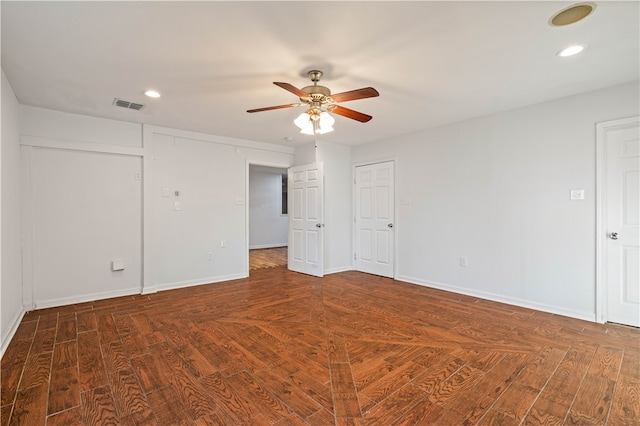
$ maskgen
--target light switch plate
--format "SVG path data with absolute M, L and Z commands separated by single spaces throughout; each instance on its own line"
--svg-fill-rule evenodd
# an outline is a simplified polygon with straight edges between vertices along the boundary
M 584 200 L 585 196 L 585 190 L 583 189 L 572 189 L 570 192 L 570 199 L 573 200 Z

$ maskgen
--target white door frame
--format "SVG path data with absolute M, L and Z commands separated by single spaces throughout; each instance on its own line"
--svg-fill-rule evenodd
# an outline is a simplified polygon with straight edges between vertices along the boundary
M 353 254 L 351 260 L 351 269 L 356 271 L 356 265 L 355 252 L 357 240 L 357 227 L 355 226 L 356 202 L 356 193 L 355 189 L 357 173 L 357 167 L 365 166 L 388 162 L 392 162 L 394 170 L 394 198 L 393 202 L 394 214 L 394 222 L 393 243 L 394 241 L 393 258 L 394 262 L 393 269 L 393 280 L 398 276 L 398 240 L 398 231 L 400 222 L 398 213 L 397 178 L 397 161 L 396 157 L 388 157 L 375 160 L 354 163 L 352 167 L 352 220 L 352 242 Z
M 276 163 L 264 162 L 247 159 L 245 169 L 245 244 L 246 254 L 245 265 L 245 269 L 244 271 L 245 277 L 249 277 L 249 245 L 250 247 L 249 238 L 249 179 L 250 165 L 277 168 L 286 170 L 293 166 L 288 163 Z M 288 238 L 288 231 L 287 233 L 287 240 Z
M 606 269 L 607 255 L 607 245 L 606 236 L 607 232 L 606 185 L 607 162 L 606 153 L 605 136 L 608 128 L 636 123 L 640 120 L 639 116 L 597 123 L 596 124 L 596 304 L 595 308 L 596 314 L 596 322 L 600 323 L 604 323 L 608 321 L 608 305 Z

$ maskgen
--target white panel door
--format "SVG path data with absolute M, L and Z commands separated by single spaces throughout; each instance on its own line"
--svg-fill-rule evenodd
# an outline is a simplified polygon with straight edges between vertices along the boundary
M 640 266 L 639 233 L 640 211 L 639 205 L 640 189 L 640 135 L 638 120 L 630 123 L 608 128 L 604 136 L 606 165 L 606 184 L 605 188 L 606 230 L 605 249 L 606 255 L 605 274 L 607 286 L 607 317 L 608 321 L 640 327 Z
M 355 167 L 355 269 L 364 272 L 393 278 L 394 264 L 394 162 L 387 162 Z
M 288 269 L 294 271 L 321 277 L 323 276 L 323 232 L 324 228 L 323 217 L 323 163 L 316 163 L 307 165 L 288 168 L 288 203 L 289 231 Z

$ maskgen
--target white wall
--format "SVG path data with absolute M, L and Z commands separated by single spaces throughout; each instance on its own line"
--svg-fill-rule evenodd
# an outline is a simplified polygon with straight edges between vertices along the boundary
M 22 297 L 21 247 L 20 186 L 20 145 L 19 105 L 12 88 L 2 71 L 1 89 L 1 132 L 0 155 L 1 207 L 0 211 L 1 223 L 0 234 L 2 243 L 0 250 L 1 256 L 0 269 L 1 273 L 0 284 L 0 338 L 0 356 L 3 354 L 24 312 Z
M 249 248 L 287 247 L 288 241 L 288 216 L 282 213 L 282 176 L 287 174 L 287 170 L 263 166 L 251 165 L 249 169 L 249 196 L 248 200 L 249 216 Z
M 297 166 L 315 163 L 317 161 L 317 157 L 315 144 L 313 142 L 300 145 L 295 148 L 295 152 L 294 165 Z
M 32 264 L 33 299 L 36 307 L 63 305 L 83 300 L 91 300 L 139 293 L 142 281 L 142 181 L 134 179 L 136 174 L 141 172 L 141 159 L 137 157 L 78 151 L 34 148 L 31 154 L 32 224 L 33 241 Z M 111 271 L 111 260 L 124 260 L 124 271 Z
M 23 209 L 25 252 L 24 259 L 25 297 L 28 303 L 37 308 L 60 305 L 123 295 L 139 293 L 142 287 L 142 170 L 142 125 L 22 106 L 22 182 L 24 194 Z M 125 270 L 111 271 L 111 260 L 124 260 Z
M 330 273 L 351 270 L 353 255 L 351 234 L 353 221 L 352 204 L 352 192 L 353 186 L 351 154 L 351 146 L 341 145 L 319 141 L 317 151 L 317 161 L 324 163 L 324 188 L 325 192 L 324 201 L 324 234 L 324 273 Z
M 634 83 L 544 103 L 354 148 L 352 158 L 354 162 L 371 161 L 383 158 L 396 157 L 397 176 L 396 191 L 398 202 L 396 230 L 398 234 L 397 261 L 398 279 L 595 321 L 595 126 L 597 122 L 639 115 L 638 84 Z M 586 200 L 571 201 L 568 196 L 571 189 L 586 189 Z M 461 256 L 468 257 L 468 268 L 458 266 Z
M 286 168 L 293 164 L 293 152 L 291 148 L 183 131 L 145 126 L 145 158 L 154 160 L 145 164 L 145 204 L 153 214 L 145 214 L 145 256 L 145 276 L 144 291 L 147 292 L 226 280 L 248 276 L 248 231 L 247 220 L 248 170 L 249 164 L 270 164 Z M 175 202 L 180 202 L 180 210 L 176 210 Z M 176 189 L 181 195 L 175 197 Z
M 142 128 L 140 124 L 67 113 L 48 109 L 26 106 L 22 106 L 21 126 L 24 135 L 45 137 L 51 139 L 69 142 L 73 141 L 88 142 L 98 145 L 110 145 L 134 147 L 142 148 Z

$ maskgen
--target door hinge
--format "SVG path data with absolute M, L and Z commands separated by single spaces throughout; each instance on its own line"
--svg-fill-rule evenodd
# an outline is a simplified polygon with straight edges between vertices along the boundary
M 357 257 L 355 252 L 354 255 L 354 260 L 357 260 Z

